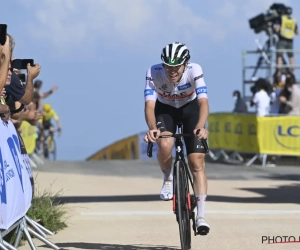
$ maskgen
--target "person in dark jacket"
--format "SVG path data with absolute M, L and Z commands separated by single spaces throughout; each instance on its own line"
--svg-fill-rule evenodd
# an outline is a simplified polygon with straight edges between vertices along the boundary
M 241 95 L 240 91 L 236 90 L 233 93 L 233 97 L 235 101 L 235 104 L 233 112 L 236 113 L 247 113 L 248 111 L 247 106 L 245 102 L 241 97 Z

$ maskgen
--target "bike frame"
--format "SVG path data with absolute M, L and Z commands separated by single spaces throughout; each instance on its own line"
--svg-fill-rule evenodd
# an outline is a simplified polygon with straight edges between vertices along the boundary
M 196 200 L 193 183 L 193 177 L 191 172 L 187 164 L 184 156 L 184 152 L 182 139 L 186 136 L 195 136 L 192 134 L 183 134 L 183 130 L 182 127 L 183 125 L 180 121 L 177 125 L 178 130 L 178 134 L 168 135 L 162 135 L 158 137 L 161 138 L 167 138 L 174 137 L 175 139 L 175 147 L 176 151 L 175 160 L 173 167 L 173 183 L 174 181 L 173 190 L 173 194 L 176 194 L 176 189 L 175 189 L 177 184 L 175 176 L 176 178 L 177 168 L 176 170 L 177 166 L 176 166 L 178 161 L 182 162 L 183 167 L 187 177 L 187 184 L 190 189 L 189 184 L 190 183 L 191 183 L 192 191 L 193 193 L 191 197 L 189 194 L 188 201 L 189 215 L 189 219 L 192 219 L 194 235 L 196 236 L 198 233 L 196 229 L 195 216 L 194 210 L 197 205 Z M 148 157 L 152 158 L 152 152 L 153 144 L 152 142 L 148 142 L 148 146 L 147 153 Z M 203 145 L 206 152 L 207 153 L 209 153 L 209 150 L 206 138 L 204 141 L 202 138 Z M 173 195 L 173 210 L 177 217 L 176 204 L 176 202 Z M 200 131 L 200 128 L 197 132 L 197 135 Z M 154 133 L 154 136 L 156 136 L 156 133 Z
M 176 186 L 178 185 L 176 182 L 177 166 L 177 162 L 181 160 L 185 172 L 187 177 L 187 183 L 188 187 L 190 182 L 191 183 L 192 191 L 192 198 L 190 194 L 189 193 L 188 202 L 191 204 L 187 204 L 189 209 L 189 217 L 191 220 L 192 218 L 194 235 L 196 236 L 198 233 L 196 230 L 196 228 L 194 210 L 196 206 L 196 200 L 194 196 L 195 192 L 194 193 L 193 177 L 191 172 L 186 162 L 186 160 L 184 154 L 184 149 L 182 140 L 184 136 L 182 128 L 182 123 L 178 123 L 177 125 L 178 131 L 179 136 L 175 136 L 175 147 L 176 151 L 174 164 L 173 167 L 173 183 L 174 181 L 173 190 L 173 194 L 176 194 Z M 174 214 L 178 214 L 175 208 L 176 206 L 176 202 L 174 196 L 173 199 L 173 208 Z
M 192 186 L 193 194 L 194 192 L 193 181 L 193 177 L 191 172 L 186 162 L 184 155 L 183 143 L 182 140 L 184 136 L 182 135 L 179 137 L 176 136 L 175 143 L 176 154 L 175 157 L 174 168 L 173 173 L 176 173 L 176 164 L 178 161 L 182 161 L 186 174 L 187 172 L 188 180 L 191 182 Z M 178 134 L 182 134 L 183 133 L 182 128 L 182 124 L 180 123 L 176 126 L 178 126 Z

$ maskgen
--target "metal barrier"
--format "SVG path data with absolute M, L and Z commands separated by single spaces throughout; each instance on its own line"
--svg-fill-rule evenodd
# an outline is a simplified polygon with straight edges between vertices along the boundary
M 250 154 L 255 155 L 246 164 L 246 166 L 251 166 L 256 159 L 262 160 L 262 166 L 266 166 L 267 156 L 300 156 L 300 121 L 299 117 L 289 116 L 281 116 L 259 117 L 253 114 L 216 113 L 210 115 L 208 121 L 208 127 L 209 133 L 208 141 L 210 149 L 216 152 L 210 157 L 214 160 L 218 160 L 222 156 L 224 157 L 224 161 L 238 160 L 241 164 L 245 160 L 240 154 Z M 233 152 L 229 156 L 227 152 Z
M 56 249 L 60 248 L 47 239 L 46 234 L 54 235 L 53 233 L 40 225 L 26 215 L 32 203 L 33 192 L 32 175 L 30 161 L 28 155 L 22 152 L 21 141 L 12 122 L 9 121 L 0 123 L 0 134 L 1 138 L 0 143 L 0 223 L 0 249 L 6 250 L 8 249 L 13 250 L 18 249 L 22 236 L 24 235 L 31 248 L 35 250 L 36 248 L 32 240 L 31 236 L 35 237 L 43 242 L 51 248 Z M 11 244 L 4 240 L 4 237 L 15 230 L 16 235 L 15 243 Z
M 50 235 L 54 235 L 54 233 L 49 230 L 36 222 L 28 216 L 24 216 L 10 227 L 9 229 L 0 231 L 0 249 L 7 250 L 17 250 L 19 246 L 22 236 L 24 235 L 29 245 L 32 250 L 36 250 L 37 249 L 32 239 L 31 235 L 32 235 L 38 239 L 43 242 L 49 247 L 56 250 L 60 249 L 59 247 L 47 239 L 47 235 L 46 234 Z M 11 244 L 10 244 L 3 239 L 4 237 L 17 228 L 16 233 L 16 238 L 12 246 Z

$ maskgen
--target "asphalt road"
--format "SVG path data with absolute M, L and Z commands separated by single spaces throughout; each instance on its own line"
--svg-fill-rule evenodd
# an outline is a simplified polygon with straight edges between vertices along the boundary
M 162 174 L 156 161 L 128 160 L 122 160 L 98 161 L 81 161 L 73 162 L 61 161 L 63 162 L 55 161 L 48 162 L 44 165 L 40 165 L 37 170 L 33 169 L 33 171 L 46 172 L 69 173 L 87 175 L 115 176 L 130 177 L 135 177 L 137 176 L 155 178 L 162 178 Z M 283 166 L 271 167 L 253 166 L 247 167 L 243 165 L 234 165 L 214 163 L 206 163 L 206 172 L 208 179 L 221 180 L 260 180 L 264 179 L 275 180 L 292 180 L 296 181 L 300 180 L 300 166 Z
M 67 219 L 68 227 L 54 236 L 48 237 L 52 242 L 65 249 L 116 249 L 121 250 L 144 249 L 180 249 L 180 244 L 177 224 L 172 209 L 172 202 L 160 201 L 159 194 L 162 183 L 162 175 L 155 161 L 128 161 L 48 162 L 37 169 L 33 169 L 34 175 L 37 175 L 37 186 L 39 190 L 51 188 L 53 192 L 63 190 L 63 195 L 59 198 L 67 210 Z M 300 242 L 281 244 L 281 236 L 294 237 L 299 240 L 300 206 L 299 181 L 300 175 L 300 167 L 269 167 L 253 166 L 249 167 L 234 165 L 207 163 L 207 172 L 209 189 L 205 217 L 211 228 L 209 235 L 203 237 L 197 236 L 192 236 L 192 249 L 227 250 L 247 250 L 300 249 Z M 45 244 L 34 238 L 36 245 L 39 249 L 49 249 Z M 278 244 L 271 244 L 273 239 L 279 236 Z M 27 244 L 19 249 L 26 250 L 31 248 Z M 263 238 L 272 239 L 263 242 Z

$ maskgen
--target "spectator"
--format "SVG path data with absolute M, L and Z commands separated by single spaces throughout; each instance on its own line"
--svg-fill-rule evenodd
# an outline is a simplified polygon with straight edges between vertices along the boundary
M 57 86 L 52 87 L 52 89 L 47 92 L 43 93 L 40 92 L 41 87 L 43 82 L 40 80 L 36 80 L 34 83 L 34 87 L 33 102 L 35 103 L 37 111 L 38 110 L 39 110 L 41 106 L 42 102 L 42 98 L 43 99 L 47 97 L 57 90 Z
M 281 77 L 275 77 L 273 93 L 272 91 L 271 96 L 271 106 L 270 113 L 274 115 L 277 114 L 279 114 L 281 105 L 281 103 L 279 99 L 279 97 L 284 87 L 285 83 L 286 76 L 283 74 L 282 73 Z
M 293 50 L 293 41 L 295 34 L 298 34 L 298 30 L 297 23 L 295 19 L 291 17 L 292 12 L 292 8 L 288 8 L 288 13 L 284 15 L 282 15 L 278 22 L 275 24 L 277 24 L 275 30 L 278 35 L 278 38 L 277 49 L 284 49 Z M 290 72 L 294 72 L 294 66 L 295 62 L 294 61 L 293 52 L 287 52 L 287 55 L 289 59 L 290 65 Z M 283 53 L 278 51 L 277 56 L 277 63 L 279 67 L 278 72 L 280 75 L 281 70 L 280 66 L 282 65 L 282 59 Z
M 33 90 L 33 79 L 36 78 L 40 71 L 40 67 L 37 63 L 36 65 L 32 67 L 29 64 L 27 67 L 27 80 L 25 88 L 24 87 L 22 83 L 20 81 L 17 74 L 12 70 L 14 69 L 9 68 L 8 72 L 8 76 L 5 88 L 4 90 L 5 94 L 5 102 L 10 106 L 8 107 L 12 110 L 16 110 L 15 103 L 19 102 L 24 105 L 22 106 L 18 108 L 24 109 L 23 108 L 24 106 L 25 105 L 29 105 L 32 100 Z M 7 35 L 9 43 L 10 55 L 10 59 L 13 52 L 15 44 L 14 39 L 8 33 Z M 10 81 L 9 83 L 9 79 L 10 77 Z
M 281 100 L 283 96 L 285 100 L 289 101 L 290 99 L 291 94 L 289 90 L 288 89 L 288 88 L 286 84 L 284 85 L 279 97 L 280 103 L 279 114 L 283 114 L 285 115 L 289 113 L 291 109 L 290 106 L 287 105 L 286 102 L 282 102 Z
M 32 93 L 32 85 L 33 80 L 39 73 L 39 68 L 40 68 L 38 64 L 33 67 L 28 66 L 27 69 L 28 74 L 26 87 L 24 88 L 23 84 L 19 79 L 16 73 L 20 73 L 22 71 L 11 68 L 9 62 L 8 72 L 5 86 L 2 90 L 0 94 L 2 106 L 2 110 L 5 105 L 8 105 L 9 111 L 5 117 L 6 118 L 2 117 L 3 120 L 11 120 L 15 126 L 17 130 L 19 129 L 22 121 L 25 120 L 34 125 L 35 125 L 39 117 L 37 116 L 36 112 L 24 106 L 31 103 Z M 15 44 L 14 39 L 8 33 L 8 42 L 11 53 L 13 52 Z
M 9 45 L 12 43 L 8 35 L 6 38 L 6 42 L 3 47 L 0 44 L 0 56 L 1 54 L 0 61 L 0 89 L 2 94 L 6 91 L 3 88 L 7 81 L 7 78 L 10 77 L 9 72 L 10 72 L 9 67 L 9 65 L 12 53 L 11 47 L 13 47 Z M 0 110 L 0 115 L 2 120 L 6 121 L 9 119 L 10 115 L 10 111 L 8 106 L 1 99 Z
M 288 100 L 286 97 L 282 96 L 280 96 L 280 100 L 281 102 L 286 104 L 289 110 L 288 110 L 287 114 L 293 116 L 300 116 L 300 90 L 296 83 L 296 80 L 294 74 L 290 73 L 292 74 L 288 74 L 286 80 L 286 87 L 289 93 L 290 93 L 290 97 Z
M 269 115 L 270 105 L 270 101 L 271 101 L 270 97 L 267 92 L 268 88 L 268 85 L 264 79 L 259 79 L 256 84 L 258 90 L 254 95 L 252 100 L 251 101 L 250 105 L 252 106 L 256 106 L 256 110 L 257 116 L 263 117 L 264 116 Z
M 235 104 L 233 112 L 236 113 L 247 113 L 248 109 L 247 111 L 247 106 L 245 102 L 241 97 L 241 95 L 240 91 L 236 90 L 233 92 L 233 96 L 235 103 Z

